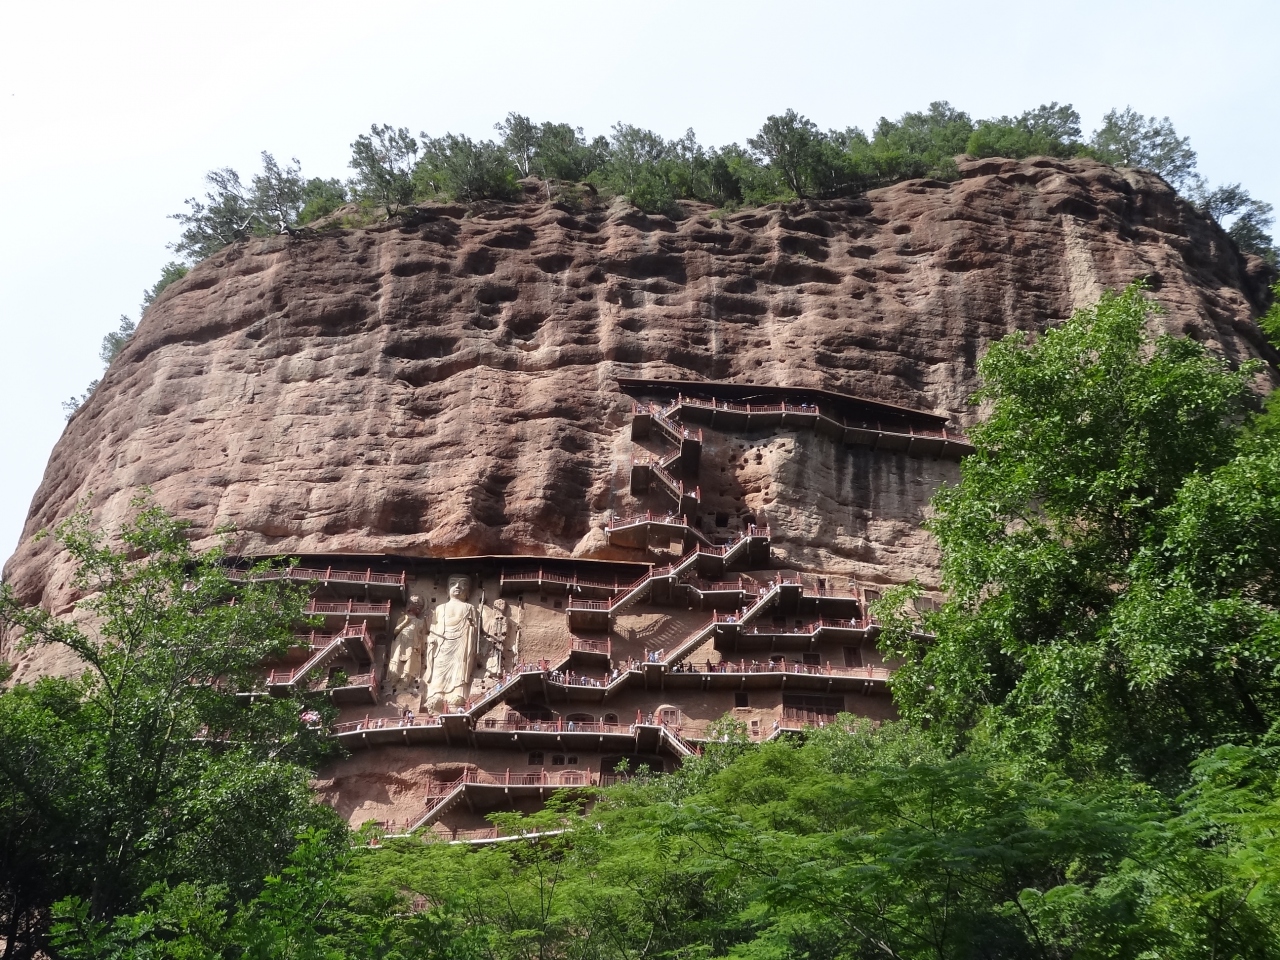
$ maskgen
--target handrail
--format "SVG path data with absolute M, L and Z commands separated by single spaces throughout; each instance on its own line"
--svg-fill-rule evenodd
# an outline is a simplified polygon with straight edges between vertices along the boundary
M 657 662 L 669 665 L 680 662 L 690 652 L 706 641 L 717 624 L 714 615 L 708 622 L 692 633 L 682 642 L 668 652 L 664 652 L 664 656 Z
M 365 718 L 336 724 L 331 728 L 336 735 L 387 729 L 390 730 L 435 727 L 441 727 L 441 716 L 427 714 L 422 716 Z
M 686 554 L 675 563 L 654 568 L 632 584 L 608 600 L 601 601 L 580 599 L 575 597 L 569 598 L 567 610 L 605 612 L 609 613 L 628 605 L 635 599 L 634 595 L 655 580 L 677 576 L 690 565 L 696 563 L 699 554 L 710 552 L 695 544 L 695 549 Z
M 662 460 L 658 460 L 650 463 L 650 467 L 653 473 L 661 479 L 668 487 L 670 491 L 682 498 L 685 494 L 685 485 L 683 481 L 676 478 L 663 466 Z
M 589 771 L 566 771 L 554 773 L 543 770 L 532 773 L 512 773 L 509 768 L 502 777 L 476 769 L 469 769 L 454 781 L 445 784 L 427 783 L 428 794 L 425 798 L 426 810 L 407 828 L 412 832 L 427 824 L 436 813 L 468 786 L 536 787 L 540 788 L 551 787 L 594 786 L 594 778 Z
M 607 656 L 611 654 L 611 640 L 593 640 L 574 637 L 571 642 L 571 651 L 603 654 Z
M 881 421 L 872 422 L 866 421 L 855 422 L 829 412 L 824 413 L 817 404 L 794 404 L 785 402 L 773 404 L 739 404 L 726 401 L 708 400 L 680 395 L 671 408 L 672 412 L 681 406 L 748 414 L 789 413 L 808 415 L 827 420 L 844 429 L 864 429 L 891 436 L 917 437 L 939 439 L 967 446 L 970 442 L 964 433 L 950 431 L 945 428 L 937 429 L 907 425 L 905 429 L 885 429 Z
M 753 600 L 740 612 L 722 614 L 717 611 L 713 613 L 713 623 L 743 624 L 754 617 L 761 609 L 774 599 L 784 584 L 785 581 L 777 580 L 767 585 L 767 589 L 761 590 Z
M 611 686 L 612 680 L 608 677 L 599 677 L 580 675 L 571 671 L 557 670 L 547 672 L 547 683 L 562 686 L 573 686 L 582 688 L 607 689 Z
M 574 597 L 569 598 L 567 609 L 571 611 L 610 613 L 631 603 L 637 591 L 656 580 L 681 575 L 690 567 L 696 564 L 699 556 L 711 556 L 726 560 L 749 543 L 753 537 L 761 536 L 759 529 L 753 525 L 730 544 L 705 546 L 698 544 L 674 563 L 654 568 L 632 584 L 608 600 L 587 600 Z M 800 582 L 797 576 L 794 582 Z
M 371 671 L 370 673 L 360 674 L 349 677 L 346 682 L 340 685 L 327 688 L 331 690 L 367 687 L 371 689 L 374 687 L 374 675 Z
M 359 602 L 351 600 L 345 602 L 334 602 L 310 600 L 304 608 L 304 615 L 335 615 L 358 616 L 390 616 L 391 602 L 373 603 Z
M 529 582 L 534 583 L 548 582 L 573 587 L 577 586 L 598 589 L 620 590 L 624 586 L 616 580 L 608 581 L 588 579 L 573 575 L 562 574 L 540 568 L 536 570 L 519 570 L 509 573 L 504 570 L 499 574 L 501 583 Z
M 358 625 L 351 626 L 328 637 L 326 644 L 317 648 L 313 643 L 311 656 L 300 666 L 291 670 L 272 670 L 268 676 L 268 685 L 291 685 L 318 665 L 328 660 L 333 650 L 348 639 L 360 639 L 371 663 L 373 659 L 373 640 L 362 620 Z
M 628 526 L 657 522 L 667 525 L 685 527 L 689 526 L 687 519 L 681 515 L 670 513 L 660 515 L 652 511 L 647 511 L 642 515 L 633 515 L 625 517 L 612 516 L 608 521 L 607 529 L 612 530 L 618 529 Z
M 732 675 L 736 676 L 770 674 L 789 674 L 807 676 L 832 677 L 886 681 L 894 674 L 890 668 L 870 666 L 852 667 L 803 663 L 796 661 L 743 661 L 719 661 L 707 664 L 713 669 L 699 669 L 696 663 L 687 663 L 684 673 L 703 675 Z
M 559 734 L 568 733 L 578 733 L 620 735 L 630 735 L 634 733 L 635 724 L 606 723 L 599 721 L 568 721 L 562 718 L 550 721 L 538 721 L 524 720 L 515 722 L 486 718 L 476 724 L 475 730 L 479 732 L 506 732 Z
M 314 631 L 304 634 L 295 634 L 293 638 L 297 646 L 308 645 L 314 650 L 326 646 L 339 639 L 358 638 L 363 640 L 368 648 L 372 651 L 372 639 L 368 633 L 365 620 L 346 627 L 335 634 L 320 634 Z
M 644 414 L 651 416 L 655 422 L 661 426 L 672 441 L 678 443 L 683 439 L 694 440 L 695 436 L 689 428 L 672 420 L 668 412 L 651 401 L 641 405 L 633 400 L 632 407 L 633 416 Z M 700 444 L 703 439 L 703 431 L 699 429 L 696 435 L 696 439 Z
M 322 569 L 291 566 L 255 572 L 234 570 L 228 571 L 228 577 L 233 580 L 248 582 L 270 581 L 287 579 L 304 581 L 343 582 L 364 585 L 389 585 L 404 588 L 407 581 L 405 572 L 395 574 L 377 573 L 368 568 L 364 571 L 353 571 L 331 568 Z

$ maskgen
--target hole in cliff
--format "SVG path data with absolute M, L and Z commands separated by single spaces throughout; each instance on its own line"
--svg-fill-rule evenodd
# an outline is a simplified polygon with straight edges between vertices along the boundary
M 419 532 L 421 520 L 426 511 L 426 502 L 420 493 L 409 490 L 393 490 L 386 494 L 371 525 L 375 529 L 380 529 L 389 534 L 411 534 Z
M 668 254 L 654 253 L 656 254 L 644 254 L 625 260 L 611 262 L 606 265 L 607 272 L 633 279 L 646 280 L 657 277 L 663 278 L 673 283 L 681 285 L 686 284 L 687 278 L 684 260 Z
M 485 283 L 476 290 L 475 295 L 476 300 L 481 304 L 490 305 L 501 302 L 513 301 L 518 297 L 518 292 L 515 287 L 503 284 Z
M 386 356 L 409 360 L 419 360 L 436 359 L 451 354 L 457 346 L 457 338 L 436 336 L 429 336 L 412 340 L 390 341 L 384 346 L 383 351 Z
M 428 260 L 409 260 L 400 262 L 393 265 L 390 272 L 397 277 L 409 277 L 440 269 L 444 269 L 447 265 Z
M 544 312 L 535 311 L 526 313 L 511 313 L 506 320 L 506 329 L 512 338 L 526 341 L 534 338 L 549 315 Z
M 741 276 L 728 279 L 720 286 L 720 290 L 725 293 L 742 294 L 750 294 L 756 292 L 757 286 L 756 280 L 748 276 Z
M 711 306 L 722 319 L 731 321 L 740 318 L 760 316 L 768 312 L 768 304 L 763 298 L 717 293 L 707 299 Z
M 1089 222 L 1098 218 L 1098 208 L 1083 197 L 1073 196 L 1066 196 L 1049 206 L 1048 213 L 1053 214 L 1066 214 Z
M 496 257 L 491 251 L 485 248 L 477 248 L 465 254 L 459 265 L 459 273 L 466 274 L 487 275 L 493 273 L 496 267 Z
M 488 247 L 500 249 L 526 249 L 531 243 L 535 236 L 534 230 L 522 224 L 513 229 L 505 230 L 481 241 Z
M 803 237 L 783 236 L 778 243 L 779 249 L 785 254 L 804 256 L 816 261 L 826 261 L 829 255 L 824 242 L 810 237 Z
M 553 274 L 562 272 L 570 266 L 573 260 L 573 256 L 566 254 L 550 254 L 535 258 L 534 263 L 544 272 Z
M 611 362 L 624 363 L 638 363 L 645 362 L 651 359 L 643 348 L 629 344 L 619 344 L 605 348 L 604 359 Z
M 793 218 L 785 215 L 779 218 L 778 225 L 784 229 L 793 230 L 821 237 L 827 237 L 832 235 L 833 229 L 831 225 L 820 217 L 812 216 L 804 216 Z
M 838 285 L 841 280 L 839 274 L 816 263 L 787 259 L 776 262 L 767 279 L 776 284 L 790 286 L 808 282 L 830 285 Z
M 338 335 L 346 333 L 363 323 L 370 313 L 369 305 L 366 301 L 352 297 L 347 299 L 302 302 L 293 304 L 293 322 L 298 331 L 314 335 Z

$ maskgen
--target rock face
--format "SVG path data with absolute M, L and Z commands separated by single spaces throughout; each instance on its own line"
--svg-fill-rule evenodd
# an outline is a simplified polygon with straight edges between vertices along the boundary
M 83 497 L 107 525 L 119 521 L 142 486 L 204 534 L 233 523 L 242 554 L 382 554 L 447 557 L 505 554 L 638 559 L 607 544 L 606 518 L 646 506 L 628 493 L 631 399 L 620 392 L 617 377 L 693 379 L 823 388 L 949 416 L 959 430 L 971 421 L 976 361 L 988 343 L 1016 329 L 1039 330 L 1137 277 L 1146 277 L 1166 313 L 1157 323 L 1206 342 L 1234 361 L 1268 353 L 1254 322 L 1267 281 L 1260 261 L 1246 261 L 1216 225 L 1198 215 L 1155 176 L 1092 161 L 962 162 L 957 182 L 910 181 L 849 201 L 782 205 L 718 217 L 696 206 L 682 222 L 643 215 L 624 202 L 578 209 L 546 201 L 542 185 L 529 184 L 525 202 L 479 208 L 429 206 L 404 222 L 236 244 L 166 290 L 55 448 L 6 578 L 24 599 L 67 610 L 69 570 L 53 542 L 31 537 L 65 517 Z M 935 581 L 936 557 L 918 522 L 932 489 L 957 475 L 954 462 L 848 451 L 811 432 L 791 430 L 751 438 L 707 432 L 705 515 L 753 516 L 774 526 L 774 552 L 786 563 L 876 582 Z

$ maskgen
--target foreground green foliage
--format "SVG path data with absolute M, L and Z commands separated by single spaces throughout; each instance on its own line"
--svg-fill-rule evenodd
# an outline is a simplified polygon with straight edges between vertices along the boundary
M 238 906 L 191 886 L 159 895 L 146 911 L 95 926 L 80 912 L 65 912 L 57 936 L 66 957 L 323 957 L 474 960 L 552 958 L 852 958 L 1273 957 L 1280 954 L 1280 868 L 1276 867 L 1277 751 L 1273 746 L 1220 748 L 1197 763 L 1191 790 L 1172 799 L 1133 782 L 1018 777 L 1007 766 L 963 757 L 944 759 L 905 724 L 875 728 L 846 716 L 845 724 L 814 733 L 804 743 L 780 742 L 725 753 L 694 771 L 612 789 L 584 821 L 563 801 L 534 816 L 496 815 L 508 834 L 526 836 L 479 849 L 403 841 L 346 855 L 310 836 L 259 896 Z
M 940 494 L 930 526 L 942 548 L 944 582 L 953 597 L 930 622 L 942 639 L 924 647 L 900 633 L 893 650 L 907 661 L 894 684 L 903 715 L 963 744 L 976 740 L 1083 771 L 1122 768 L 1144 777 L 1178 776 L 1193 756 L 1217 742 L 1260 736 L 1280 718 L 1280 680 L 1275 673 L 1280 647 L 1280 446 L 1246 438 L 1239 429 L 1250 400 L 1251 364 L 1234 372 L 1193 340 L 1163 337 L 1150 344 L 1143 331 L 1153 307 L 1135 287 L 1077 315 L 1030 346 L 1018 335 L 996 345 L 979 364 L 991 415 L 971 432 L 976 451 L 962 466 L 963 483 Z
M 0 693 L 0 930 L 8 941 L 6 957 L 29 956 L 44 947 L 44 931 L 55 900 L 76 897 L 87 917 L 99 920 L 136 909 L 155 883 L 196 882 L 215 885 L 240 898 L 258 890 L 264 875 L 284 863 L 301 827 L 333 825 L 332 813 L 311 801 L 307 773 L 325 745 L 299 721 L 299 704 L 267 697 L 241 704 L 236 693 L 253 689 L 261 661 L 287 647 L 306 596 L 297 588 L 266 584 L 238 585 L 227 579 L 218 549 L 198 556 L 185 539 L 182 526 L 152 506 L 140 502 L 137 515 L 109 545 L 80 514 L 60 528 L 57 535 L 78 565 L 74 586 L 87 595 L 74 622 L 19 604 L 7 585 L 0 594 L 0 619 L 24 632 L 23 643 L 65 648 L 86 667 L 80 678 L 45 678 Z

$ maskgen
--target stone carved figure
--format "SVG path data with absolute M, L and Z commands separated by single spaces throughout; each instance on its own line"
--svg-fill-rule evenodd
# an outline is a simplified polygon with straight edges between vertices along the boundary
M 423 613 L 424 605 L 420 596 L 412 595 L 407 602 L 405 614 L 396 627 L 387 669 L 387 677 L 393 688 L 416 681 L 422 674 L 422 653 L 425 636 Z
M 500 598 L 494 601 L 491 608 L 484 608 L 482 617 L 487 648 L 484 667 L 484 679 L 488 681 L 500 678 L 503 672 L 504 656 L 507 649 L 510 620 L 507 614 L 507 602 Z
M 431 709 L 439 709 L 441 704 L 451 707 L 460 706 L 469 697 L 472 677 L 479 655 L 479 619 L 477 609 L 467 601 L 470 584 L 466 576 L 454 576 L 449 579 L 448 587 L 449 599 L 435 608 L 428 631 L 426 662 L 424 666 L 425 695 L 424 704 Z

